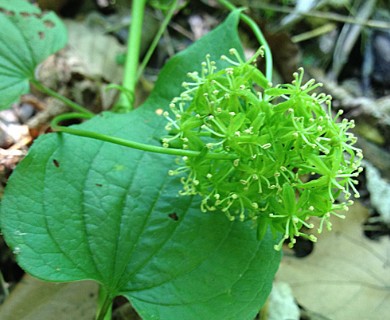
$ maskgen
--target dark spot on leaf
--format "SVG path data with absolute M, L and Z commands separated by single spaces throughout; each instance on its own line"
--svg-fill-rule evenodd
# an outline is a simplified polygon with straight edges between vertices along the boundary
M 32 15 L 30 13 L 26 12 L 20 12 L 20 15 L 23 17 L 29 17 Z
M 60 168 L 60 164 L 58 160 L 54 159 L 53 158 L 53 162 L 54 166 L 58 168 L 59 166 Z
M 3 8 L 0 8 L 0 12 L 4 13 L 6 15 L 10 16 L 14 16 L 15 14 L 15 12 L 10 10 L 7 10 Z
M 97 183 L 96 186 L 98 187 L 102 187 L 103 185 L 99 183 Z
M 37 33 L 39 34 L 38 35 L 41 40 L 45 38 L 45 33 L 41 31 Z
M 172 214 L 168 214 L 168 217 L 175 221 L 178 221 L 179 219 L 178 215 L 175 213 L 170 213 Z
M 45 26 L 49 28 L 54 28 L 55 24 L 51 21 L 49 20 L 45 20 L 43 21 Z
M 33 13 L 32 15 L 37 18 L 40 18 L 44 15 L 41 13 Z

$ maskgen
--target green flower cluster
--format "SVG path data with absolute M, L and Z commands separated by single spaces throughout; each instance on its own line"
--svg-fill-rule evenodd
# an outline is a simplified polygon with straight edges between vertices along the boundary
M 310 229 L 315 226 L 308 219 L 314 216 L 319 218 L 318 233 L 325 227 L 331 229 L 330 216 L 344 217 L 336 211 L 345 210 L 352 204 L 351 195 L 360 196 L 354 185 L 358 182 L 354 179 L 362 170 L 361 166 L 362 152 L 353 146 L 357 139 L 347 130 L 354 126 L 353 121 L 344 120 L 338 121 L 341 111 L 333 117 L 331 113 L 331 96 L 312 92 L 321 85 L 312 80 L 302 84 L 303 68 L 293 75 L 295 79 L 291 84 L 272 86 L 265 77 L 252 63 L 262 53 L 260 49 L 250 61 L 243 61 L 234 49 L 230 49 L 233 60 L 223 55 L 221 59 L 229 63 L 229 67 L 218 71 L 214 62 L 207 56 L 200 73 L 195 72 L 187 74 L 191 81 L 183 83 L 184 92 L 170 103 L 170 111 L 164 114 L 168 121 L 166 128 L 170 133 L 163 141 L 163 146 L 199 151 L 200 155 L 196 157 L 183 157 L 178 160 L 179 168 L 169 171 L 169 175 L 182 175 L 183 195 L 202 195 L 201 210 L 205 212 L 212 211 L 221 211 L 231 220 L 252 220 L 256 222 L 259 240 L 263 237 L 269 225 L 276 234 L 281 232 L 284 236 L 274 249 L 279 250 L 285 240 L 289 239 L 289 245 L 293 246 L 298 235 L 316 242 L 316 236 L 302 232 L 302 226 Z M 221 154 L 219 158 L 206 158 L 207 153 Z M 226 156 L 234 154 L 234 159 Z

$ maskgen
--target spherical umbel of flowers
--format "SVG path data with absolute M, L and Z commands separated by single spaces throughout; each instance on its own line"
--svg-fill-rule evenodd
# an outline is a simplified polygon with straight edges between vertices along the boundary
M 316 237 L 301 231 L 303 226 L 311 230 L 315 226 L 307 220 L 312 216 L 319 217 L 318 233 L 325 227 L 331 229 L 330 216 L 345 217 L 336 211 L 347 209 L 352 204 L 351 195 L 358 197 L 355 179 L 361 170 L 362 151 L 353 146 L 357 139 L 347 130 L 354 126 L 353 121 L 344 120 L 338 121 L 341 111 L 334 118 L 331 113 L 331 96 L 311 93 L 321 85 L 312 80 L 302 84 L 303 68 L 293 75 L 295 79 L 291 84 L 272 86 L 265 77 L 252 63 L 261 50 L 249 61 L 243 61 L 235 50 L 230 49 L 233 59 L 222 56 L 231 66 L 219 71 L 208 55 L 200 73 L 194 72 L 188 74 L 190 81 L 183 83 L 184 90 L 180 96 L 173 99 L 170 105 L 171 112 L 166 112 L 168 136 L 162 140 L 164 146 L 200 151 L 199 157 L 181 157 L 179 167 L 168 172 L 172 175 L 180 175 L 183 186 L 182 195 L 198 195 L 202 196 L 201 211 L 221 211 L 232 221 L 237 219 L 241 221 L 252 220 L 256 222 L 258 238 L 262 239 L 269 225 L 276 234 L 281 232 L 283 236 L 275 248 L 279 250 L 285 240 L 289 239 L 289 245 L 293 246 L 298 235 L 316 242 Z M 221 155 L 212 159 L 206 156 L 211 153 Z

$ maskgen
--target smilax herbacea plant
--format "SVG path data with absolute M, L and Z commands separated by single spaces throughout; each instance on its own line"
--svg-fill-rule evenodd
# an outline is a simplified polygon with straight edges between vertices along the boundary
M 297 236 L 316 241 L 311 231 L 316 223 L 319 233 L 325 228 L 330 229 L 332 216 L 344 217 L 340 211 L 346 211 L 358 193 L 355 187 L 363 152 L 353 146 L 357 139 L 349 131 L 354 122 L 339 118 L 343 112 L 332 114 L 330 97 L 316 91 L 321 87 L 314 80 L 304 81 L 303 69 L 298 70 L 291 84 L 272 85 L 272 55 L 261 32 L 252 20 L 225 0 L 218 1 L 233 11 L 222 24 L 166 63 L 147 101 L 136 109 L 132 109 L 135 85 L 140 74 L 170 19 L 179 7 L 179 1 L 153 1 L 165 14 L 165 19 L 141 66 L 137 70 L 145 0 L 132 1 L 132 23 L 120 99 L 114 109 L 95 116 L 92 112 L 45 86 L 37 79 L 35 69 L 44 59 L 66 45 L 66 28 L 55 14 L 42 12 L 25 0 L 0 0 L 0 108 L 6 108 L 29 90 L 29 85 L 61 101 L 77 112 L 58 116 L 52 122 L 53 133 L 42 135 L 36 140 L 9 179 L 1 202 L 0 221 L 1 232 L 21 267 L 34 276 L 47 281 L 61 282 L 91 279 L 99 283 L 97 320 L 109 320 L 113 299 L 120 295 L 127 298 L 143 319 L 228 320 L 252 320 L 267 299 L 281 258 L 280 249 L 286 240 L 293 247 Z M 245 60 L 236 27 L 240 19 L 250 26 L 262 47 L 249 60 Z M 73 118 L 88 119 L 83 124 L 66 127 L 60 121 Z M 266 66 L 265 76 L 254 64 L 264 53 Z
M 183 82 L 184 91 L 170 103 L 171 113 L 165 112 L 168 123 L 166 128 L 171 135 L 163 139 L 164 146 L 200 151 L 200 155 L 196 157 L 183 157 L 179 160 L 180 166 L 170 171 L 170 175 L 180 175 L 183 186 L 182 195 L 202 195 L 201 211 L 222 211 L 231 222 L 237 218 L 241 221 L 252 220 L 257 226 L 258 239 L 262 239 L 269 226 L 276 233 L 283 233 L 282 239 L 274 248 L 280 250 L 284 240 L 289 239 L 289 245 L 293 246 L 298 235 L 316 242 L 316 237 L 301 231 L 302 226 L 311 229 L 315 226 L 307 220 L 311 217 L 320 217 L 318 232 L 322 231 L 324 223 L 331 230 L 330 216 L 344 217 L 337 210 L 347 210 L 352 203 L 351 196 L 359 197 L 355 179 L 361 170 L 362 152 L 352 145 L 357 141 L 353 134 L 346 131 L 354 126 L 354 122 L 346 120 L 338 121 L 341 111 L 333 117 L 331 111 L 331 96 L 313 92 L 322 85 L 313 80 L 303 83 L 303 68 L 294 74 L 294 80 L 291 84 L 272 86 L 265 77 L 252 63 L 262 52 L 261 48 L 251 60 L 243 61 L 235 49 L 230 49 L 231 59 L 224 55 L 220 58 L 229 63 L 228 67 L 218 70 L 208 54 L 200 72 L 188 73 L 189 82 Z M 216 159 L 208 159 L 203 156 L 210 151 L 221 156 Z M 234 158 L 223 158 L 233 154 Z

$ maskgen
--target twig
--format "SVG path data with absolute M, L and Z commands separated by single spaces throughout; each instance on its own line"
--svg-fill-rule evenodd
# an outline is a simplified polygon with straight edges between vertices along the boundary
M 307 12 L 298 12 L 301 16 L 312 17 L 339 22 L 355 24 L 379 29 L 390 29 L 390 23 L 386 22 L 387 21 L 356 19 L 356 18 L 330 12 L 326 13 L 319 11 L 314 10 Z M 277 12 L 287 13 L 291 13 L 295 11 L 293 8 L 288 8 L 276 5 L 267 4 L 258 2 L 251 5 L 252 8 L 259 9 L 269 10 Z

